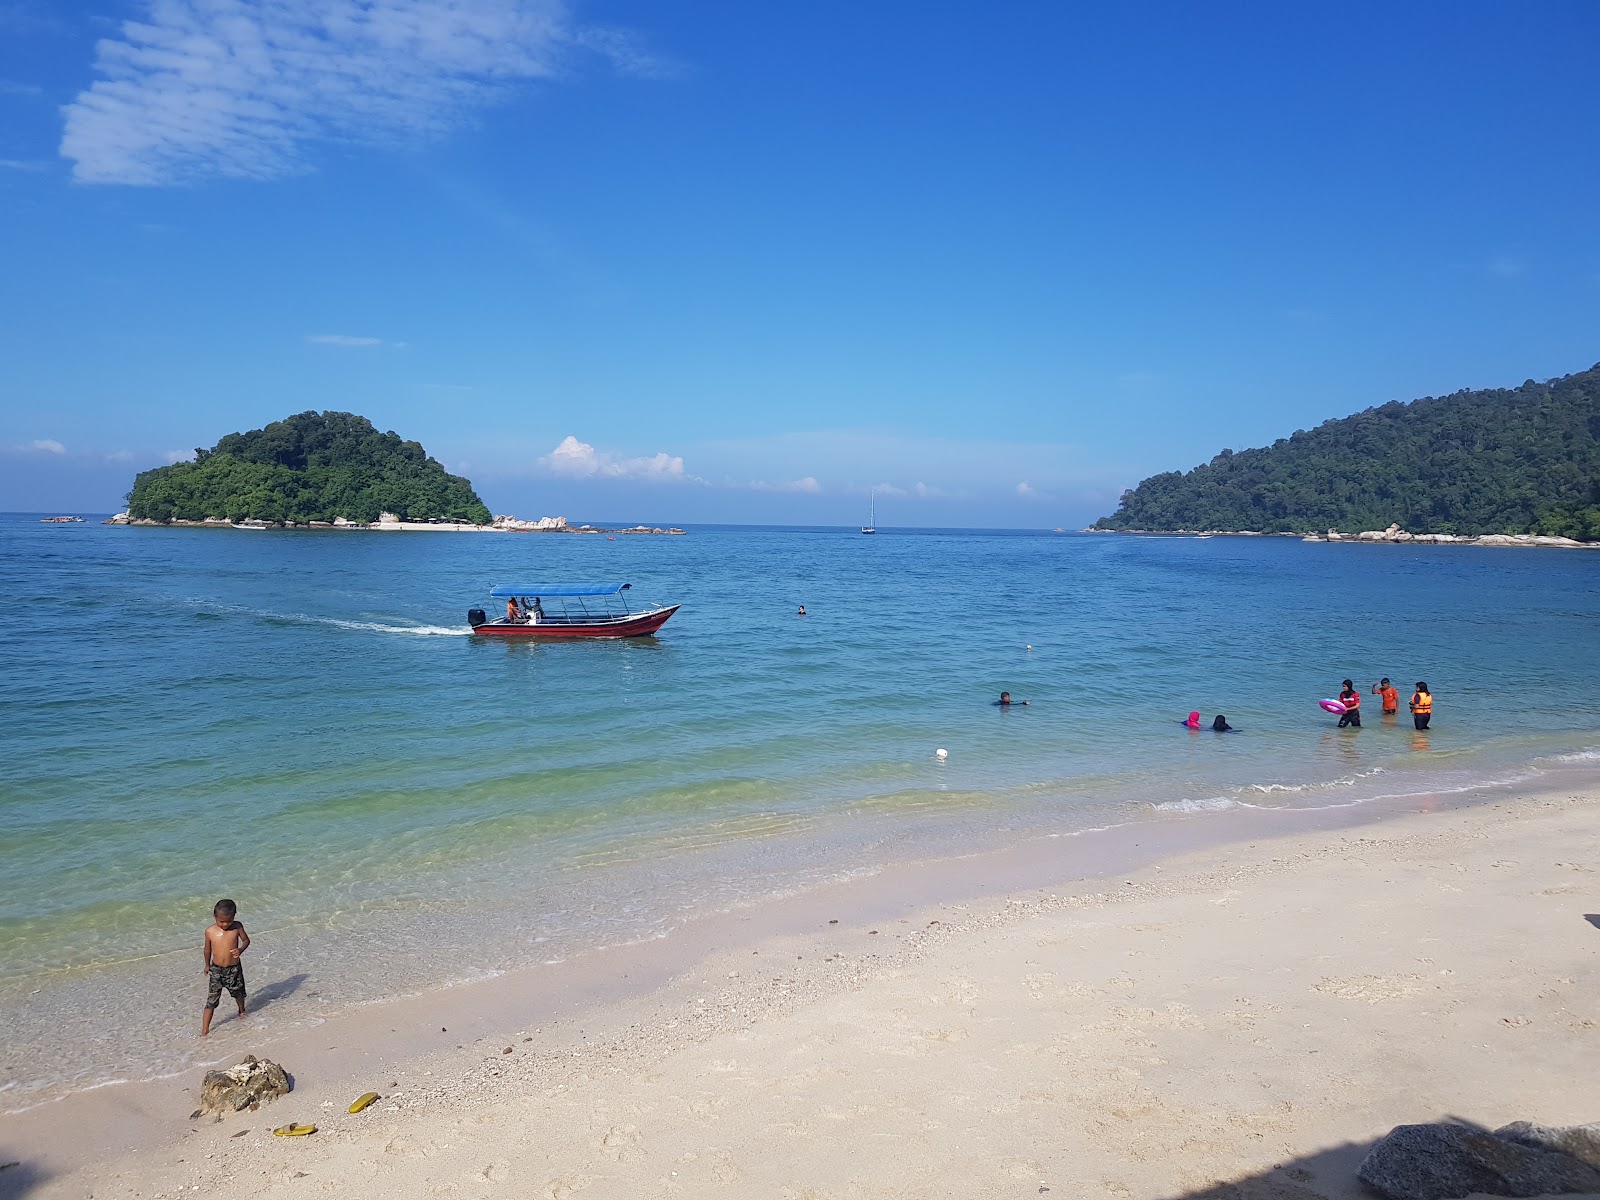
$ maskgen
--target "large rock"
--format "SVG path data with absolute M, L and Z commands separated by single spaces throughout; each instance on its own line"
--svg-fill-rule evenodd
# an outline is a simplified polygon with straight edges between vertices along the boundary
M 1600 1123 L 1562 1127 L 1553 1127 L 1520 1120 L 1495 1131 L 1496 1138 L 1542 1150 L 1566 1154 L 1600 1170 Z
M 238 1065 L 225 1070 L 208 1072 L 204 1078 L 201 1090 L 200 1112 L 210 1114 L 222 1114 L 241 1111 L 290 1093 L 291 1085 L 285 1069 L 270 1060 L 260 1060 L 247 1055 Z
M 1356 1173 L 1361 1181 L 1391 1200 L 1457 1200 L 1475 1193 L 1512 1197 L 1530 1197 L 1581 1192 L 1600 1192 L 1600 1170 L 1567 1154 L 1531 1146 L 1464 1125 L 1430 1124 L 1397 1126 L 1371 1150 Z

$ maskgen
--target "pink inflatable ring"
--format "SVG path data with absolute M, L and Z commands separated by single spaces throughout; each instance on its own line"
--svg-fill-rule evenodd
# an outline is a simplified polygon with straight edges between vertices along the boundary
M 1319 701 L 1319 706 L 1326 711 L 1335 715 L 1343 715 L 1348 711 L 1346 705 L 1338 700 L 1334 699 L 1323 699 Z

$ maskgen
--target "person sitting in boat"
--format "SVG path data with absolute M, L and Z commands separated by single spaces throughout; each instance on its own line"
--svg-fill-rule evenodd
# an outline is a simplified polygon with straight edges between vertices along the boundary
M 522 617 L 522 613 L 516 597 L 512 597 L 507 600 L 506 609 L 506 623 L 520 623 Z
M 533 600 L 531 608 L 528 609 L 527 614 L 529 623 L 537 623 L 544 619 L 545 614 L 542 609 L 540 598 L 536 596 Z

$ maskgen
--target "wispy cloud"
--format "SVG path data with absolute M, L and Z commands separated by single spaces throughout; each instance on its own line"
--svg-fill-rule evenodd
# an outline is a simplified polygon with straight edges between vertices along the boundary
M 752 490 L 766 492 L 816 494 L 822 493 L 823 489 L 817 479 L 810 475 L 796 480 L 775 482 L 763 481 L 754 481 L 746 485 Z
M 123 463 L 133 461 L 136 456 L 130 451 L 124 449 L 104 454 L 105 459 L 110 462 Z
M 1502 254 L 1491 257 L 1487 265 L 1487 269 L 1490 274 L 1501 277 L 1509 277 L 1524 273 L 1527 269 L 1527 264 L 1525 259 L 1518 255 L 1510 254 Z
M 305 340 L 310 344 L 346 348 L 370 348 L 384 346 L 403 348 L 406 342 L 390 342 L 376 337 L 335 334 L 308 334 Z
M 0 169 L 24 172 L 40 172 L 46 170 L 50 164 L 44 161 L 32 160 L 0 159 Z
M 189 461 L 194 458 L 194 452 L 191 450 L 170 450 L 165 452 L 162 456 L 169 465 L 175 463 Z
M 625 30 L 579 28 L 559 0 L 166 0 L 145 0 L 147 20 L 123 22 L 119 36 L 98 43 L 95 64 L 98 79 L 68 106 L 60 154 L 73 161 L 77 181 L 102 184 L 167 185 L 211 177 L 265 180 L 305 170 L 312 147 L 333 142 L 391 144 L 440 135 L 531 82 L 559 77 L 583 56 L 601 55 L 619 72 L 644 76 L 665 71 Z
M 60 441 L 53 439 L 38 439 L 27 444 L 23 449 L 38 453 L 44 453 L 54 455 L 66 455 L 66 448 Z
M 39 97 L 43 95 L 43 89 L 39 86 L 6 79 L 0 79 L 0 95 L 6 95 L 30 97 Z
M 1021 481 L 1015 486 L 1014 493 L 1020 498 L 1029 500 L 1046 499 L 1045 494 L 1035 488 L 1027 481 Z
M 549 474 L 576 479 L 625 479 L 661 483 L 698 482 L 694 477 L 686 474 L 683 457 L 660 453 L 646 457 L 626 458 L 602 451 L 569 435 L 547 455 L 538 459 L 538 465 Z

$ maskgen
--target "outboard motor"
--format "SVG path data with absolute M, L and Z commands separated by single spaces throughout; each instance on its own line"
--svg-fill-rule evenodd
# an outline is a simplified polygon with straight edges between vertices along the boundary
M 468 611 L 467 618 L 470 626 L 475 629 L 487 622 L 487 617 L 485 611 L 480 608 L 473 608 Z

